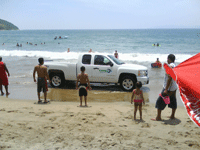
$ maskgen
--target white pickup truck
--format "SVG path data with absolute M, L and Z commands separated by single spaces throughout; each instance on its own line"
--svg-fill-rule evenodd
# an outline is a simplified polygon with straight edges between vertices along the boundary
M 113 83 L 117 84 L 120 83 L 121 88 L 126 91 L 130 91 L 134 88 L 137 81 L 141 81 L 143 85 L 149 83 L 149 80 L 147 67 L 141 65 L 131 64 L 126 64 L 123 62 L 117 59 L 112 55 L 99 53 L 83 53 L 85 54 L 80 54 L 78 58 L 77 63 L 72 63 L 64 61 L 48 61 L 43 65 L 46 65 L 48 69 L 48 73 L 52 82 L 50 83 L 54 87 L 61 87 L 65 85 L 65 80 L 72 81 L 76 81 L 77 77 L 77 76 L 80 72 L 80 67 L 85 65 L 86 71 L 84 71 L 88 74 L 90 82 L 93 83 Z

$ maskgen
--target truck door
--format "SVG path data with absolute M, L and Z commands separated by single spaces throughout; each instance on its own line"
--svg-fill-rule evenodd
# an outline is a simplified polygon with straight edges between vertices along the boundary
M 112 82 L 114 81 L 114 77 L 113 66 L 112 68 L 113 63 L 105 56 L 101 55 L 95 55 L 94 58 L 94 65 L 92 67 L 92 77 L 91 77 L 94 82 Z
M 81 63 L 78 63 L 77 68 L 77 75 L 82 72 L 80 70 L 81 66 L 83 66 L 85 67 L 85 73 L 87 73 L 89 78 L 89 81 L 92 75 L 91 60 L 92 56 L 90 54 L 86 54 L 82 56 L 82 58 Z

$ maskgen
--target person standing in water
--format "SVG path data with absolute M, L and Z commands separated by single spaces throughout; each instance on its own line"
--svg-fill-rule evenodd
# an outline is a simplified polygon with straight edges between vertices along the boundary
M 118 54 L 117 49 L 114 54 L 115 58 L 119 59 L 118 58 Z

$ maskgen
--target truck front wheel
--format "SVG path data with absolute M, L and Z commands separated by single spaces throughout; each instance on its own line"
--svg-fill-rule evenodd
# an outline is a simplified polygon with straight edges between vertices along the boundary
M 50 75 L 51 85 L 53 87 L 62 87 L 64 85 L 65 81 L 64 77 L 62 76 L 64 75 L 58 74 L 52 74 L 54 75 Z
M 134 77 L 128 76 L 124 76 L 122 79 L 120 84 L 122 89 L 125 91 L 132 91 L 135 87 L 136 82 L 135 81 L 133 78 Z

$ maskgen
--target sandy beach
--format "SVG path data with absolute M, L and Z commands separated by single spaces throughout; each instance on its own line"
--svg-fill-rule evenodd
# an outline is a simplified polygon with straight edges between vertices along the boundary
M 133 118 L 133 114 L 134 106 L 130 104 L 130 99 L 131 93 L 126 94 L 126 93 L 113 94 L 108 92 L 101 93 L 101 97 L 102 101 L 92 101 L 92 99 L 98 99 L 95 93 L 99 93 L 102 91 L 93 91 L 89 93 L 88 102 L 90 107 L 77 107 L 79 103 L 78 95 L 73 101 L 67 102 L 59 102 L 51 100 L 51 104 L 33 104 L 37 101 L 29 100 L 20 100 L 7 98 L 3 96 L 0 97 L 0 111 L 1 115 L 0 120 L 0 149 L 26 149 L 30 150 L 37 149 L 82 149 L 122 149 L 130 150 L 139 149 L 178 149 L 182 150 L 193 149 L 200 149 L 200 130 L 189 118 L 184 107 L 179 106 L 176 115 L 176 119 L 171 120 L 167 117 L 171 114 L 171 109 L 167 108 L 162 112 L 163 120 L 161 121 L 152 121 L 151 118 L 155 118 L 156 114 L 155 104 L 147 103 L 143 106 L 143 117 L 144 123 L 138 120 L 134 121 Z M 51 99 L 53 95 L 58 98 L 55 94 L 55 90 L 59 91 L 60 95 L 62 95 L 62 89 L 53 89 L 54 94 L 49 93 L 49 99 Z M 64 90 L 74 94 L 78 92 L 74 90 Z M 125 100 L 118 101 L 115 99 L 123 99 Z M 137 113 L 137 117 L 139 120 L 139 113 Z M 114 94 L 116 97 L 112 98 Z
M 0 96 L 0 111 L 1 115 L 0 120 L 0 149 L 29 149 L 27 150 L 43 149 L 47 150 L 62 149 L 72 150 L 77 149 L 85 150 L 92 149 L 134 150 L 140 149 L 144 150 L 148 149 L 152 150 L 157 149 L 178 149 L 182 150 L 193 149 L 200 149 L 200 130 L 189 118 L 179 96 L 179 92 L 177 90 L 177 98 L 178 108 L 176 114 L 176 119 L 171 120 L 167 117 L 171 115 L 171 109 L 167 108 L 162 112 L 162 121 L 152 121 L 151 118 L 155 118 L 157 111 L 155 108 L 155 102 L 163 86 L 163 70 L 152 70 L 149 72 L 151 80 L 150 84 L 142 87 L 146 103 L 143 107 L 143 123 L 139 119 L 139 112 L 137 112 L 137 120 L 133 121 L 134 104 L 130 105 L 131 92 L 125 92 L 121 90 L 120 86 L 112 85 L 100 85 L 92 84 L 92 90 L 88 92 L 88 105 L 91 107 L 77 107 L 79 104 L 78 90 L 75 90 L 75 82 L 68 83 L 61 89 L 49 87 L 47 97 L 51 104 L 34 104 L 37 100 L 36 83 L 33 83 L 31 76 L 30 80 L 30 84 L 17 84 L 12 84 L 19 81 L 12 79 L 9 88 L 10 94 L 8 99 L 4 96 Z
M 2 12 L 5 19 L 19 26 L 21 30 L 13 31 L 0 31 L 0 54 L 10 73 L 8 90 L 10 94 L 8 99 L 4 96 L 0 96 L 0 150 L 73 150 L 77 149 L 84 150 L 105 150 L 109 149 L 118 150 L 153 150 L 157 149 L 170 150 L 179 149 L 177 150 L 200 149 L 200 129 L 190 120 L 184 107 L 178 91 L 176 93 L 178 108 L 175 115 L 176 119 L 170 120 L 171 109 L 167 107 L 162 113 L 162 121 L 152 121 L 151 119 L 156 117 L 157 111 L 155 104 L 158 96 L 162 90 L 165 72 L 165 68 L 152 68 L 150 63 L 154 63 L 158 57 L 162 64 L 167 62 L 167 58 L 168 54 L 175 54 L 176 58 L 176 65 L 199 53 L 200 41 L 200 33 L 199 24 L 190 24 L 198 21 L 191 20 L 195 16 L 199 18 L 196 12 L 199 4 L 192 2 L 183 4 L 182 1 L 167 2 L 149 3 L 154 7 L 150 7 L 142 2 L 125 1 L 121 1 L 121 6 L 118 2 L 91 1 L 78 3 L 78 1 L 62 1 L 62 5 L 57 1 L 39 2 L 27 1 L 7 1 L 2 4 Z M 70 63 L 76 63 L 81 53 L 86 53 L 91 49 L 96 54 L 101 53 L 113 55 L 116 49 L 119 55 L 119 59 L 127 64 L 135 64 L 144 66 L 148 69 L 149 83 L 141 88 L 143 91 L 146 103 L 143 107 L 143 121 L 137 120 L 133 121 L 134 109 L 134 105 L 130 103 L 131 96 L 131 92 L 124 92 L 116 83 L 108 84 L 91 83 L 92 90 L 88 93 L 88 105 L 91 107 L 76 107 L 80 104 L 75 81 L 66 81 L 66 84 L 61 88 L 53 88 L 48 84 L 49 89 L 47 97 L 50 103 L 46 104 L 34 104 L 37 100 L 37 85 L 33 79 L 33 69 L 38 63 L 38 58 L 43 57 L 46 62 L 61 60 Z M 86 69 L 86 73 L 94 76 L 93 72 Z M 146 12 L 150 15 L 144 20 L 145 15 Z M 63 37 L 57 40 L 54 36 Z M 82 15 L 82 18 L 77 18 L 78 14 Z M 185 11 L 186 7 L 192 9 L 186 9 L 193 12 Z M 137 112 L 137 117 L 139 120 L 139 112 Z M 98 7 L 98 12 L 93 11 Z M 50 20 L 46 20 L 49 14 Z M 157 42 L 160 46 L 154 46 Z M 131 24 L 130 21 L 138 22 Z M 17 43 L 22 45 L 16 47 Z M 142 69 L 136 67 L 134 70 Z M 147 9 L 137 9 L 147 7 Z M 61 19 L 62 15 L 66 18 Z M 66 24 L 63 22 L 67 20 Z

